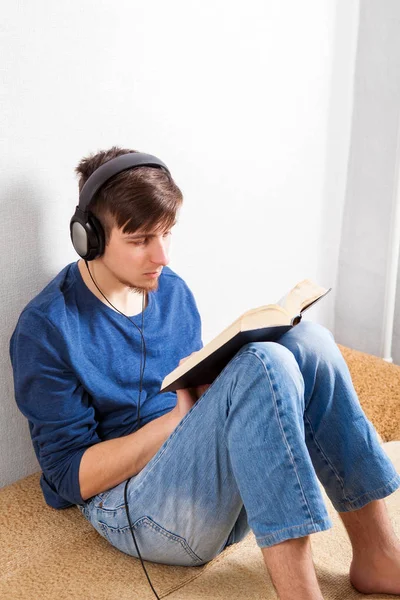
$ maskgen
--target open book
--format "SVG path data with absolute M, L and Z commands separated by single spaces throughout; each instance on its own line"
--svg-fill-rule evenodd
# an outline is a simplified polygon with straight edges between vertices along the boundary
M 212 383 L 223 369 L 243 345 L 255 341 L 274 341 L 300 322 L 305 311 L 330 292 L 332 288 L 327 289 L 318 285 L 309 279 L 305 279 L 299 283 L 275 304 L 265 305 L 249 310 L 244 313 L 216 337 L 191 356 L 166 376 L 163 381 L 160 389 L 160 393 Z

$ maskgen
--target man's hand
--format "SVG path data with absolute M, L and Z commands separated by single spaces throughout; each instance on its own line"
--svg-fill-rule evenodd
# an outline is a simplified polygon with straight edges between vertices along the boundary
M 195 391 L 197 395 L 197 399 L 199 399 L 201 395 L 205 393 L 205 391 L 209 388 L 211 384 L 204 384 L 194 388 Z
M 177 395 L 177 403 L 173 410 L 172 409 L 171 414 L 177 421 L 177 423 L 183 418 L 192 407 L 199 398 L 208 388 L 212 384 L 205 384 L 191 388 L 180 389 L 176 391 Z M 187 360 L 191 356 L 197 352 L 194 352 L 190 355 L 180 360 L 179 365 Z
M 196 400 L 199 399 L 202 394 L 209 388 L 211 384 L 202 384 L 204 385 L 197 386 L 193 388 L 186 388 L 188 389 L 192 392 L 194 393 Z M 196 351 L 190 355 L 180 360 L 179 365 L 184 362 L 194 354 L 198 352 Z

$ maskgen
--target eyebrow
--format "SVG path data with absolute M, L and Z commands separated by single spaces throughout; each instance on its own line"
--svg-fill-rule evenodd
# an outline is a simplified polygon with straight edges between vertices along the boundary
M 153 238 L 157 236 L 154 234 L 141 234 L 135 235 L 131 234 L 126 236 L 125 235 L 124 239 L 136 239 L 149 238 Z
M 124 239 L 135 239 L 152 238 L 156 237 L 156 234 L 144 233 L 140 234 L 129 234 L 124 237 Z M 171 228 L 175 226 L 177 223 L 177 221 L 176 221 L 172 224 Z

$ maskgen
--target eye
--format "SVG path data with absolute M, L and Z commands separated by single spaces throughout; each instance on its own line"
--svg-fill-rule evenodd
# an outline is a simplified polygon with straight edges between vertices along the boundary
M 148 238 L 146 238 L 142 241 L 132 241 L 131 243 L 136 246 L 142 246 L 148 243 Z M 172 232 L 170 231 L 166 232 L 162 235 L 165 237 L 169 235 L 172 235 Z

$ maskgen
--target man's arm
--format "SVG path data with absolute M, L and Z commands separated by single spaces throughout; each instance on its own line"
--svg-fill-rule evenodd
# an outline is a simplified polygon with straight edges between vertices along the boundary
M 178 422 L 175 411 L 173 410 L 157 418 L 152 420 L 137 431 L 122 437 L 100 442 L 88 448 L 82 456 L 79 471 L 79 482 L 82 499 L 86 500 L 91 497 L 109 489 L 119 484 L 130 477 L 140 472 L 157 452 L 174 430 Z
M 113 487 L 132 476 L 140 472 L 154 456 L 182 419 L 201 395 L 209 388 L 210 384 L 197 387 L 193 390 L 177 390 L 177 404 L 171 411 L 160 417 L 151 421 L 136 431 L 123 437 L 97 443 L 86 450 L 81 459 L 79 471 L 79 482 L 81 496 L 85 501 L 89 498 Z M 180 360 L 180 364 L 189 357 Z
M 86 450 L 101 441 L 97 431 L 98 425 L 94 408 L 91 403 L 88 393 L 77 378 L 69 360 L 69 350 L 60 327 L 56 327 L 40 309 L 31 307 L 22 312 L 10 340 L 9 350 L 14 379 L 15 398 L 18 408 L 29 421 L 31 438 L 43 475 L 54 496 L 50 498 L 50 502 L 58 502 L 57 494 L 67 504 L 80 504 L 82 500 L 79 488 L 79 467 L 81 459 Z

